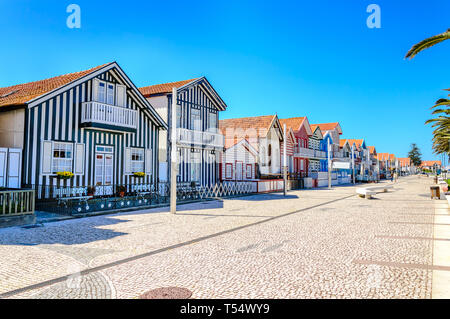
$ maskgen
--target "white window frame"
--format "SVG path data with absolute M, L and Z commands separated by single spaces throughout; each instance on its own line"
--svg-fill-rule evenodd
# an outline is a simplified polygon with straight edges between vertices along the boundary
M 96 87 L 94 91 L 94 94 L 97 96 L 94 96 L 94 100 L 97 102 L 106 104 L 106 82 L 98 79 L 95 79 L 94 84 Z M 104 86 L 104 100 L 101 100 L 100 97 L 100 92 L 101 84 L 105 85 Z
M 225 178 L 228 179 L 232 179 L 233 177 L 233 164 L 231 163 L 226 163 L 225 166 Z
M 145 149 L 143 148 L 131 148 L 130 156 L 130 160 L 131 174 L 138 172 L 145 172 Z M 142 160 L 134 160 L 133 158 L 133 154 L 136 154 L 136 152 L 142 153 Z M 136 163 L 139 163 L 139 165 L 142 165 L 142 170 L 134 170 L 134 168 L 136 165 Z
M 57 174 L 55 173 L 60 172 L 67 171 L 72 172 L 74 171 L 73 167 L 74 165 L 74 143 L 72 142 L 65 142 L 53 141 L 52 146 L 52 153 L 51 160 L 52 158 L 51 171 L 52 174 Z M 66 145 L 70 145 L 71 147 L 70 154 L 71 152 L 71 158 L 65 158 L 55 157 L 55 153 L 56 145 L 59 144 Z M 59 161 L 57 160 L 64 160 L 71 161 L 70 169 L 56 170 L 55 169 L 55 161 Z M 67 152 L 67 149 L 63 150 Z
M 106 92 L 105 96 L 106 104 L 111 105 L 115 105 L 115 90 L 116 92 L 115 84 L 113 83 L 107 82 L 106 85 Z M 112 101 L 108 101 L 110 89 L 109 88 L 111 85 L 112 87 L 112 91 L 111 95 Z
M 127 88 L 125 85 L 117 84 L 116 83 L 115 92 L 115 105 L 121 107 L 126 107 L 127 105 Z M 123 103 L 119 103 L 120 99 L 119 95 L 120 89 L 123 89 L 123 95 L 121 98 L 123 99 Z
M 190 117 L 191 130 L 195 130 L 200 131 L 202 130 L 201 110 L 199 109 L 191 108 Z M 194 111 L 196 114 L 198 111 L 198 121 L 194 121 Z M 196 124 L 197 122 L 199 126 L 197 128 Z M 197 118 L 197 113 L 196 115 Z
M 217 113 L 216 113 L 209 111 L 208 114 L 208 128 L 210 132 L 216 132 L 217 130 Z M 212 117 L 214 120 L 214 125 L 211 124 L 213 124 Z

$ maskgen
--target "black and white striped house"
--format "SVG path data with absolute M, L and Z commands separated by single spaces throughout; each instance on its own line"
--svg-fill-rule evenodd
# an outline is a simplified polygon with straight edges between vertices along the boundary
M 205 77 L 200 78 L 149 86 L 139 89 L 155 108 L 161 116 L 171 127 L 173 122 L 170 115 L 172 107 L 172 88 L 177 87 L 177 119 L 176 117 L 178 159 L 179 163 L 177 181 L 181 183 L 194 182 L 202 186 L 216 184 L 219 180 L 219 163 L 224 147 L 224 136 L 218 131 L 219 112 L 226 110 L 227 106 Z M 165 131 L 160 137 L 160 180 L 169 180 L 169 169 L 167 163 L 170 163 L 169 153 L 170 137 Z
M 0 89 L 0 123 L 10 122 L 10 126 L 1 128 L 0 147 L 22 149 L 23 153 L 21 178 L 22 186 L 32 186 L 41 189 L 48 189 L 63 186 L 83 187 L 105 185 L 127 185 L 157 182 L 159 165 L 158 160 L 158 144 L 160 130 L 167 130 L 167 125 L 119 66 L 116 62 L 112 62 L 86 71 L 68 74 L 44 80 Z M 65 171 L 74 173 L 73 178 L 65 180 L 59 178 L 56 173 Z M 138 178 L 134 176 L 135 171 L 145 173 L 145 177 Z M 43 191 L 39 196 L 46 196 Z

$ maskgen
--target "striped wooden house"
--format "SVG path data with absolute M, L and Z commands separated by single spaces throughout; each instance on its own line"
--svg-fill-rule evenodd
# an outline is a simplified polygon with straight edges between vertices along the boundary
M 226 110 L 227 106 L 220 96 L 205 77 L 149 86 L 140 88 L 141 92 L 167 122 L 170 127 L 176 122 L 177 132 L 176 136 L 179 165 L 177 179 L 178 183 L 189 183 L 194 182 L 202 186 L 213 185 L 219 181 L 219 163 L 224 147 L 223 137 L 218 130 L 219 112 Z M 160 180 L 169 180 L 170 146 L 170 132 L 161 134 L 160 143 L 160 159 L 161 165 Z M 173 120 L 170 115 L 172 108 L 172 90 L 175 86 L 177 90 L 177 118 Z
M 283 140 L 283 132 L 279 121 L 277 115 L 262 116 L 220 120 L 220 129 L 225 138 L 226 144 L 231 146 L 237 144 L 242 140 L 248 141 L 258 153 L 258 160 L 255 166 L 256 178 L 279 178 L 281 175 L 281 166 L 282 164 L 280 147 Z M 233 157 L 230 163 L 226 161 L 222 162 L 224 174 L 223 176 L 226 177 L 226 168 L 227 164 L 231 164 L 235 165 Z M 244 158 L 247 151 L 241 150 L 242 154 L 238 155 L 239 158 Z M 223 159 L 228 160 L 228 157 Z
M 295 148 L 297 144 L 295 135 L 291 127 L 287 127 L 287 124 L 286 126 L 286 156 L 286 161 L 289 173 L 294 173 L 294 156 Z M 281 161 L 283 167 L 284 163 L 284 145 L 285 141 L 283 141 L 280 146 L 281 150 Z M 284 126 L 282 123 L 282 129 L 284 133 Z
M 312 133 L 309 138 L 309 148 L 314 151 L 314 158 L 310 159 L 310 172 L 327 172 L 327 154 L 326 150 L 327 146 L 324 140 L 324 136 L 319 126 L 317 125 L 311 125 L 311 129 Z
M 153 184 L 157 182 L 158 172 L 158 151 L 159 131 L 167 129 L 167 125 L 116 62 L 112 62 L 85 71 L 68 74 L 40 81 L 17 85 L 0 89 L 0 122 L 11 124 L 1 129 L 0 146 L 21 149 L 23 153 L 21 176 L 22 186 L 32 186 L 46 191 L 40 192 L 40 196 L 48 196 L 48 190 L 62 185 L 84 188 L 91 186 L 148 183 Z M 70 171 L 75 176 L 67 180 L 58 179 L 57 172 Z M 146 173 L 145 177 L 137 178 L 133 175 L 137 172 Z
M 257 178 L 258 174 L 257 170 L 258 168 L 258 156 L 257 145 L 253 145 L 246 139 L 235 140 L 231 139 L 225 139 L 225 150 L 222 157 L 221 162 L 220 179 L 224 181 L 236 181 L 253 180 Z
M 308 176 L 309 166 L 309 159 L 314 156 L 314 152 L 309 151 L 309 136 L 312 134 L 310 125 L 307 117 L 293 117 L 295 118 L 281 119 L 280 118 L 280 122 L 283 127 L 286 123 L 287 128 L 292 129 L 296 142 L 294 147 L 293 162 L 293 173 L 295 173 L 302 177 Z

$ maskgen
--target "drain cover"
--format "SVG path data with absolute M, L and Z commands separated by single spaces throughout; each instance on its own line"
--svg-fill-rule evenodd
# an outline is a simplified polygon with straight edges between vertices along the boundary
M 149 291 L 140 296 L 139 299 L 188 299 L 192 296 L 192 292 L 189 290 L 185 288 L 175 287 L 168 287 L 164 288 L 160 288 L 152 290 Z

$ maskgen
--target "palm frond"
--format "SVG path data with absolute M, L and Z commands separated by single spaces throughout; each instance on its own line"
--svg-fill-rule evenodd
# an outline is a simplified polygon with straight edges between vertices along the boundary
M 437 35 L 433 36 L 422 41 L 412 46 L 412 47 L 407 53 L 405 57 L 405 59 L 411 59 L 420 52 L 446 40 L 450 39 L 450 29 L 447 30 L 447 31 Z

